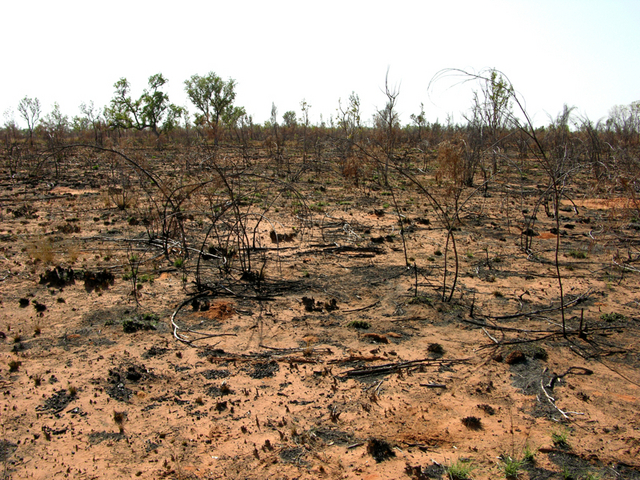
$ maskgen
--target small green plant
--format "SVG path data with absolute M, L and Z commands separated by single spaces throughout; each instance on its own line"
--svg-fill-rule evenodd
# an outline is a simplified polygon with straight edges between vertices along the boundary
M 372 326 L 369 322 L 361 320 L 353 320 L 347 324 L 347 327 L 358 329 L 368 329 Z
M 500 459 L 501 463 L 499 465 L 504 474 L 507 479 L 516 479 L 520 470 L 522 470 L 524 462 L 523 460 L 517 460 L 512 457 L 508 455 L 502 455 Z
M 526 462 L 533 463 L 535 460 L 536 450 L 531 448 L 528 443 L 526 443 L 523 450 L 523 460 Z
M 568 433 L 564 430 L 556 430 L 551 433 L 551 437 L 554 445 L 560 448 L 570 448 L 568 441 Z
M 408 303 L 412 305 L 421 304 L 430 306 L 434 303 L 433 302 L 429 297 L 424 296 L 420 296 L 418 295 L 410 299 Z
M 149 274 L 143 274 L 138 278 L 138 282 L 141 283 L 146 283 L 146 282 L 150 283 L 154 283 L 155 279 L 155 278 L 153 275 Z
M 466 253 L 466 257 L 470 259 L 474 258 L 474 256 L 473 252 L 469 251 L 467 252 Z
M 566 254 L 569 256 L 576 259 L 585 259 L 587 258 L 587 254 L 585 251 L 577 250 L 571 250 Z
M 184 258 L 180 257 L 178 257 L 174 262 L 174 267 L 178 268 L 182 268 L 184 265 Z
M 450 480 L 466 480 L 470 479 L 470 474 L 474 468 L 471 464 L 469 460 L 464 460 L 460 459 L 444 469 Z
M 566 466 L 565 465 L 562 469 L 561 473 L 563 480 L 576 480 L 576 478 L 572 471 Z
M 126 333 L 134 333 L 141 330 L 147 331 L 152 330 L 156 330 L 156 325 L 159 320 L 158 315 L 151 313 L 143 313 L 145 314 L 136 315 L 132 318 L 125 319 L 122 323 L 123 331 Z
M 612 312 L 610 313 L 605 313 L 600 316 L 601 320 L 608 322 L 622 321 L 626 319 L 625 315 L 616 312 Z
M 437 256 L 442 256 L 442 253 L 440 249 L 437 249 L 434 251 L 434 255 Z

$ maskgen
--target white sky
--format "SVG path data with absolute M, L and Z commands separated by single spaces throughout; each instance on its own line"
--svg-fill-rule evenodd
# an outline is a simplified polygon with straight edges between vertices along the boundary
M 393 1 L 327 0 L 320 2 L 273 0 L 250 1 L 190 0 L 172 1 L 114 0 L 103 2 L 65 0 L 5 1 L 0 11 L 1 74 L 0 79 L 0 113 L 11 110 L 22 125 L 16 107 L 23 96 L 38 97 L 46 114 L 56 101 L 67 116 L 78 115 L 81 101 L 104 107 L 113 96 L 113 84 L 123 76 L 131 82 L 135 97 L 146 87 L 148 76 L 159 72 L 169 79 L 168 92 L 172 102 L 195 111 L 184 93 L 184 80 L 195 74 L 204 75 L 210 71 L 237 81 L 237 101 L 258 123 L 269 119 L 272 101 L 277 105 L 280 120 L 286 110 L 294 110 L 300 118 L 300 100 L 307 99 L 313 124 L 334 114 L 340 98 L 345 102 L 353 90 L 360 96 L 364 120 L 369 121 L 376 107 L 384 107 L 383 87 L 387 67 L 391 84 L 399 86 L 398 109 L 405 124 L 423 101 L 428 120 L 444 122 L 449 112 L 457 121 L 470 106 L 470 85 L 452 86 L 455 81 L 440 81 L 428 92 L 429 80 L 443 68 L 459 68 L 477 72 L 491 66 L 503 71 L 526 101 L 527 109 L 539 125 L 548 123 L 549 115 L 556 116 L 565 102 L 593 120 L 606 117 L 611 107 L 640 100 L 640 0 L 507 0 Z

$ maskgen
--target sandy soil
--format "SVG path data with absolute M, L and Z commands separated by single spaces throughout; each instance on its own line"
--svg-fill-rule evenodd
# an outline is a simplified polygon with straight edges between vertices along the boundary
M 242 280 L 235 270 L 224 276 L 216 259 L 202 258 L 199 267 L 210 288 L 195 289 L 197 254 L 180 263 L 185 251 L 164 251 L 149 243 L 145 196 L 141 192 L 125 210 L 118 209 L 104 177 L 88 175 L 80 167 L 78 173 L 52 183 L 15 180 L 0 186 L 0 353 L 1 418 L 0 455 L 2 478 L 176 478 L 382 479 L 397 478 L 448 478 L 445 468 L 470 466 L 470 479 L 506 478 L 502 468 L 507 457 L 523 461 L 518 478 L 640 478 L 640 386 L 638 239 L 633 207 L 626 202 L 594 198 L 575 188 L 577 211 L 569 203 L 562 206 L 560 265 L 563 282 L 567 336 L 563 336 L 554 258 L 556 221 L 539 211 L 530 250 L 522 250 L 522 218 L 535 204 L 535 177 L 524 200 L 510 203 L 499 189 L 473 199 L 465 208 L 456 235 L 460 272 L 452 302 L 442 301 L 445 234 L 431 208 L 409 184 L 396 194 L 406 227 L 407 267 L 398 219 L 385 190 L 351 186 L 336 178 L 320 183 L 316 174 L 302 179 L 300 188 L 313 211 L 313 221 L 302 230 L 291 201 L 271 210 L 270 222 L 258 225 L 259 247 L 254 258 L 263 276 Z M 192 232 L 203 230 L 197 215 L 185 221 Z M 135 284 L 130 275 L 133 254 L 140 264 Z M 272 224 L 283 237 L 272 239 Z

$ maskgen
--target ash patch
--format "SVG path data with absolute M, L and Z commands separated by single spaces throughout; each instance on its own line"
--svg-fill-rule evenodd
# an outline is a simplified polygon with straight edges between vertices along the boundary
M 251 378 L 256 379 L 260 379 L 272 377 L 279 371 L 279 367 L 278 363 L 274 360 L 267 362 L 260 362 L 252 364 L 252 370 L 248 373 Z
M 545 371 L 540 361 L 528 359 L 526 363 L 518 363 L 510 366 L 510 370 L 513 375 L 512 384 L 517 388 L 521 389 L 524 394 L 536 397 L 540 400 L 534 404 L 531 414 L 536 418 L 545 417 L 551 418 L 560 414 L 547 398 L 547 394 L 558 400 L 557 396 L 553 392 L 554 387 L 562 386 L 562 378 L 552 382 L 555 377 L 552 371 Z
M 197 355 L 202 358 L 202 357 L 206 358 L 207 357 L 222 357 L 227 355 L 227 354 L 223 349 L 211 348 L 207 348 L 209 347 L 202 349 L 197 352 Z
M 207 370 L 201 373 L 206 379 L 210 380 L 221 379 L 226 378 L 230 376 L 230 372 L 227 370 L 217 370 L 213 369 L 211 370 Z
M 70 395 L 67 390 L 59 390 L 50 397 L 46 399 L 44 404 L 35 408 L 38 411 L 49 411 L 55 414 L 60 412 L 66 408 L 71 401 L 75 399 L 75 396 Z
M 14 453 L 17 448 L 17 445 L 3 438 L 0 442 L 0 462 L 5 462 Z
M 146 380 L 149 376 L 146 369 L 143 365 L 128 364 L 121 366 L 119 370 L 114 369 L 110 370 L 107 382 L 109 385 L 106 389 L 108 395 L 115 400 L 122 402 L 128 402 L 134 392 L 126 385 L 133 383 L 137 383 Z
M 588 471 L 591 472 L 597 472 L 604 477 L 606 473 L 604 466 L 601 462 L 597 461 L 593 463 L 575 454 L 568 452 L 561 452 L 555 451 L 548 454 L 549 460 L 561 468 L 565 472 L 571 473 L 571 478 L 584 478 L 579 476 Z M 630 480 L 640 479 L 640 472 L 631 470 L 624 472 L 626 473 L 619 478 L 631 479 Z
M 304 448 L 300 447 L 291 447 L 289 448 L 285 448 L 281 450 L 279 455 L 282 461 L 286 463 L 290 463 L 301 464 L 306 463 L 304 459 L 306 452 Z
M 147 350 L 143 353 L 142 358 L 148 359 L 149 358 L 165 355 L 169 350 L 168 348 L 160 347 L 156 346 L 152 346 Z
M 408 463 L 405 468 L 405 472 L 408 476 L 417 480 L 436 479 L 441 479 L 445 472 L 445 467 L 439 464 L 435 464 L 423 467 L 419 465 L 415 466 L 412 466 Z
M 220 397 L 234 393 L 233 390 L 230 389 L 228 385 L 224 384 L 225 385 L 217 386 L 213 386 L 209 387 L 206 394 L 214 398 L 219 397 Z
M 145 442 L 145 451 L 148 453 L 156 450 L 161 447 L 161 444 L 156 443 L 151 441 L 152 440 L 147 439 Z
M 129 309 L 126 307 L 115 307 L 113 308 L 93 311 L 85 315 L 83 319 L 83 322 L 92 326 L 96 326 L 101 328 L 106 325 L 119 324 L 124 316 L 130 313 Z
M 348 445 L 352 444 L 356 442 L 356 438 L 353 434 L 338 430 L 328 429 L 316 429 L 311 432 L 323 441 L 328 444 L 343 445 Z
M 113 432 L 93 432 L 88 435 L 88 440 L 91 445 L 96 445 L 106 440 L 113 440 L 118 441 L 126 437 L 124 434 Z

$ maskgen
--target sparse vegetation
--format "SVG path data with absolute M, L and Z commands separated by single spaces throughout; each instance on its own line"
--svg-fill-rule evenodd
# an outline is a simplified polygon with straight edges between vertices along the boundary
M 566 449 L 570 448 L 568 440 L 568 433 L 566 430 L 559 429 L 552 431 L 551 436 L 552 442 L 553 440 L 554 445 L 560 448 Z
M 523 468 L 524 463 L 523 460 L 515 460 L 512 456 L 506 455 L 502 455 L 500 459 L 500 463 L 499 465 L 504 474 L 507 479 L 517 479 L 519 473 Z
M 460 459 L 445 468 L 445 472 L 450 480 L 471 480 L 471 473 L 474 469 L 474 467 L 470 460 L 466 460 Z
M 351 328 L 360 329 L 368 329 L 372 326 L 369 322 L 361 320 L 353 320 L 347 324 L 347 327 Z
M 600 316 L 601 320 L 602 320 L 606 322 L 613 322 L 622 321 L 626 320 L 626 316 L 617 312 L 612 312 L 610 313 L 605 313 Z

